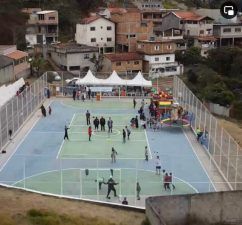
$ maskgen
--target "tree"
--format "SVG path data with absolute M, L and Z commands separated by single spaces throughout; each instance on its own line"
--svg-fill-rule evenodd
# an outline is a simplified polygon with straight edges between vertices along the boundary
M 208 86 L 204 89 L 204 95 L 205 99 L 212 102 L 223 106 L 227 106 L 231 104 L 235 98 L 233 93 L 227 89 L 226 85 L 222 82 L 216 84 Z
M 97 72 L 98 72 L 102 69 L 103 65 L 103 61 L 104 57 L 103 54 L 99 54 L 98 56 L 98 58 L 94 52 L 92 59 L 91 57 L 90 60 L 94 65 L 96 73 Z
M 192 84 L 196 84 L 198 79 L 198 77 L 196 73 L 192 70 L 190 69 L 187 74 L 188 78 L 188 81 L 192 83 Z
M 182 53 L 183 52 L 176 51 L 176 58 L 177 60 L 185 65 L 189 65 L 201 63 L 202 61 L 201 53 L 201 49 L 196 47 L 193 47 L 189 48 L 186 52 Z
M 40 75 L 40 71 L 44 64 L 44 60 L 41 56 L 37 56 L 31 61 L 31 65 L 33 69 L 33 70 L 37 75 L 38 76 Z

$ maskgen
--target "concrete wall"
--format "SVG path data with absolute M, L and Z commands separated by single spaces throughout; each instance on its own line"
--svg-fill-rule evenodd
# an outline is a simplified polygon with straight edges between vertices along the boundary
M 3 68 L 0 68 L 0 85 L 3 84 L 10 82 L 12 82 L 14 79 L 14 69 L 13 65 L 10 65 Z
M 203 222 L 207 225 L 214 223 L 222 223 L 222 222 L 230 224 L 242 224 L 242 215 L 241 211 L 242 207 L 242 191 L 230 191 L 226 192 L 222 192 L 206 193 L 189 195 L 171 196 L 165 196 L 151 197 L 146 199 L 146 214 L 150 221 L 152 221 L 151 225 L 186 225 L 188 217 L 193 217 Z M 162 223 L 152 217 L 158 213 L 161 220 L 165 220 Z
M 215 114 L 227 117 L 231 116 L 230 115 L 230 108 L 229 108 L 222 106 L 218 105 L 220 104 L 209 103 L 205 103 L 205 104 L 208 108 L 210 112 Z

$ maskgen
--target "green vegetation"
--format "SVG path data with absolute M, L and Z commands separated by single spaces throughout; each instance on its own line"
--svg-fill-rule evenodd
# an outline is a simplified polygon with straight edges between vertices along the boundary
M 164 0 L 162 3 L 165 9 L 172 9 L 177 8 L 177 5 L 173 2 L 172 2 L 169 0 Z
M 219 104 L 223 106 L 233 106 L 233 112 L 232 114 L 234 118 L 241 119 L 242 115 L 242 66 L 242 50 L 238 48 L 220 48 L 209 51 L 208 57 L 209 58 L 205 59 L 200 56 L 200 51 L 198 48 L 192 47 L 183 54 L 179 52 L 176 53 L 177 60 L 182 63 L 186 66 L 185 76 L 183 78 L 186 83 L 193 92 L 202 100 Z

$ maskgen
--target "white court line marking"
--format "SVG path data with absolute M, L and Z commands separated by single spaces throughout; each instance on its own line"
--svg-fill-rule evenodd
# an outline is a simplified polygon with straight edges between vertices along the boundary
M 152 159 L 152 155 L 149 143 L 146 130 L 145 129 L 145 134 L 147 145 L 149 151 L 150 157 L 150 159 Z
M 184 134 L 192 149 L 192 150 L 200 164 L 203 170 L 207 176 L 215 191 L 217 191 L 214 184 L 213 183 L 204 166 L 198 156 L 195 150 L 194 151 L 194 147 L 193 145 L 189 139 L 187 135 L 182 128 L 182 131 Z
M 103 141 L 118 142 L 122 142 L 123 144 L 123 139 L 122 141 L 120 137 L 120 139 L 112 139 L 108 137 L 105 137 L 100 136 L 96 135 L 97 136 L 101 138 L 99 139 L 95 139 L 95 141 Z M 88 139 L 84 140 L 76 139 L 70 139 L 69 142 L 87 142 L 89 143 Z M 131 142 L 146 142 L 146 140 L 130 140 L 126 141 L 126 143 Z M 106 140 L 104 139 L 106 138 Z M 98 144 L 97 142 L 96 144 Z M 124 144 L 125 146 L 125 143 Z
M 60 146 L 57 154 L 56 159 L 58 159 L 59 155 L 60 154 L 65 141 L 66 140 L 63 140 Z M 73 115 L 70 123 L 69 126 L 70 127 L 74 119 L 75 115 L 75 112 Z
M 48 171 L 42 172 L 37 174 L 26 177 L 24 178 L 26 179 L 22 179 L 14 183 L 12 186 L 15 186 L 16 184 L 28 179 L 42 175 L 54 172 L 61 172 L 59 171 L 61 170 L 50 170 Z M 121 170 L 132 170 L 143 171 L 155 173 L 155 171 L 142 169 L 128 168 L 111 168 L 115 171 L 119 171 L 121 175 Z M 186 184 L 192 188 L 195 192 L 199 193 L 199 192 L 191 183 L 201 183 L 199 182 L 192 182 L 190 183 L 184 180 L 175 176 L 173 177 L 175 178 Z M 104 170 L 110 171 L 110 168 L 87 168 L 90 170 L 99 171 L 97 170 L 106 171 Z M 61 171 L 75 170 L 85 170 L 85 168 L 68 168 L 66 169 L 62 169 Z M 151 195 L 146 195 L 149 196 L 153 196 Z M 153 182 L 153 183 L 157 183 L 157 182 Z M 159 182 L 160 183 L 162 184 L 162 182 Z M 176 183 L 178 182 L 173 182 Z M 28 190 L 27 188 L 26 190 Z M 30 188 L 29 190 L 31 190 Z M 134 196 L 133 194 L 132 196 Z
M 0 170 L 0 172 L 1 172 L 12 157 L 16 152 L 20 146 L 25 140 L 34 127 L 40 119 L 42 117 L 38 117 L 38 118 L 34 123 L 29 130 L 24 136 L 17 146 L 16 147 L 15 149 L 3 165 Z
M 65 156 L 64 154 L 64 158 L 62 154 L 61 159 L 65 159 L 78 160 L 108 160 L 112 161 L 111 160 L 110 158 L 96 158 L 98 157 L 92 158 L 79 158 L 75 157 L 77 158 L 72 157 L 68 158 L 70 157 L 65 157 Z M 116 160 L 144 160 L 144 158 L 119 158 Z
M 57 160 L 59 157 L 60 152 L 61 152 L 63 145 L 65 141 L 66 140 L 63 140 L 59 148 L 58 153 L 56 157 Z

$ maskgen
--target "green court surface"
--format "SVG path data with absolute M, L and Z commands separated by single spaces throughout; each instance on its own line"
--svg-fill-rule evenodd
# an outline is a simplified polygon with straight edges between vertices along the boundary
M 30 177 L 15 184 L 15 186 L 34 190 L 42 192 L 69 196 L 79 198 L 86 198 L 94 200 L 106 200 L 107 189 L 107 185 L 103 184 L 101 190 L 99 190 L 98 185 L 95 181 L 98 177 L 103 178 L 106 183 L 110 175 L 110 169 L 106 169 L 90 169 L 87 176 L 84 169 L 70 169 L 58 171 L 51 171 Z M 119 197 L 116 201 L 119 201 L 121 197 L 126 196 L 129 200 L 136 199 L 136 182 L 139 181 L 141 188 L 141 192 L 140 194 L 141 198 L 154 195 L 185 194 L 197 193 L 195 189 L 187 183 L 175 177 L 172 182 L 176 188 L 170 191 L 169 190 L 165 191 L 161 180 L 163 176 L 158 176 L 152 171 L 129 169 L 114 169 L 113 174 L 113 179 L 119 184 L 115 186 Z M 114 200 L 112 191 L 110 197 Z
M 106 125 L 105 131 L 100 131 L 100 125 L 99 127 L 99 131 L 94 131 L 90 142 L 88 139 L 88 132 L 87 134 L 88 127 L 86 124 L 86 119 L 85 115 L 81 114 L 74 114 L 70 125 L 69 134 L 69 141 L 67 140 L 64 141 L 60 149 L 58 157 L 62 159 L 67 158 L 103 159 L 110 159 L 111 151 L 113 146 L 118 153 L 117 159 L 144 159 L 144 147 L 147 146 L 147 139 L 146 134 L 144 129 L 131 129 L 130 140 L 126 140 L 126 143 L 123 143 L 122 135 L 122 131 L 127 125 L 129 128 L 129 123 L 133 115 L 123 114 L 125 115 L 112 115 L 108 114 L 96 115 L 91 115 L 93 117 L 98 116 L 99 119 L 101 115 L 106 118 L 106 124 L 109 117 L 110 116 L 114 122 L 113 125 L 113 132 L 108 134 Z M 92 125 L 93 119 L 92 117 L 91 124 Z

